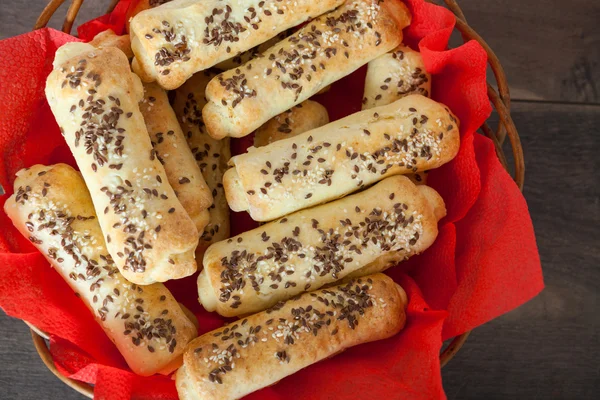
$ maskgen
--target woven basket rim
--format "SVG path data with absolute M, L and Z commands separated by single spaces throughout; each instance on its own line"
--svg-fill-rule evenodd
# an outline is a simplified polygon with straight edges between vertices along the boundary
M 525 166 L 523 151 L 518 132 L 510 114 L 510 95 L 505 72 L 498 58 L 491 48 L 479 34 L 468 25 L 466 18 L 456 0 L 444 0 L 445 5 L 456 17 L 456 29 L 460 32 L 464 42 L 475 40 L 485 49 L 498 89 L 498 91 L 488 83 L 487 88 L 488 96 L 500 118 L 495 132 L 486 121 L 480 128 L 486 137 L 492 140 L 498 157 L 504 168 L 510 173 L 502 146 L 507 137 L 509 140 L 514 160 L 515 174 L 513 178 L 521 191 L 523 191 Z M 29 325 L 34 345 L 43 362 L 53 374 L 70 387 L 89 398 L 93 398 L 93 386 L 89 384 L 66 377 L 59 372 L 54 363 L 47 344 L 48 335 L 31 324 L 26 322 Z M 458 336 L 454 337 L 440 354 L 440 364 L 443 368 L 460 350 L 472 331 L 468 331 Z M 45 27 L 52 16 L 66 0 L 50 0 L 40 15 L 33 30 Z M 76 17 L 84 0 L 72 0 L 64 20 L 62 30 L 66 33 L 70 33 Z M 120 0 L 112 0 L 107 11 L 111 12 Z M 425 0 L 425 1 L 436 4 L 433 0 Z

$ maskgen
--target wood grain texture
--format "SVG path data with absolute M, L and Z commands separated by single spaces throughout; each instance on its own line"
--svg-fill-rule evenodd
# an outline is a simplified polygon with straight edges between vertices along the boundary
M 521 135 L 527 165 L 525 192 L 536 232 L 545 279 L 546 288 L 537 298 L 508 314 L 474 330 L 464 347 L 443 371 L 444 386 L 449 399 L 551 399 L 593 398 L 600 390 L 600 376 L 597 359 L 600 354 L 600 319 L 598 315 L 600 284 L 600 233 L 600 179 L 598 175 L 600 143 L 597 127 L 600 123 L 600 106 L 534 104 L 517 102 L 513 106 L 512 114 Z
M 545 0 L 511 0 L 503 2 L 492 0 L 459 0 L 469 21 L 497 52 L 506 70 L 514 98 L 543 102 L 515 102 L 511 108 L 523 142 L 527 169 L 525 190 L 537 235 L 546 284 L 544 292 L 528 304 L 475 330 L 464 347 L 443 371 L 444 385 L 449 399 L 576 399 L 593 398 L 600 390 L 600 370 L 597 362 L 600 351 L 600 318 L 598 314 L 600 286 L 600 178 L 598 174 L 600 143 L 600 106 L 550 104 L 545 102 L 577 102 L 600 103 L 600 2 L 596 0 L 549 1 Z M 64 385 L 47 370 L 36 353 L 25 324 L 0 312 L 0 399 L 83 399 L 83 397 Z M 46 0 L 14 0 L 9 7 L 0 4 L 0 39 L 29 31 Z M 84 21 L 103 12 L 109 0 L 87 0 L 78 21 Z M 55 18 L 50 25 L 60 27 L 62 19 Z
M 573 0 L 569 1 L 553 0 L 500 1 L 494 0 L 458 0 L 469 23 L 488 43 L 500 59 L 508 77 L 513 98 L 520 99 L 596 103 L 600 103 L 600 2 L 596 0 Z
M 7 399 L 39 400 L 43 399 L 80 400 L 86 398 L 65 385 L 48 370 L 42 362 L 33 345 L 28 327 L 21 321 L 7 316 L 0 312 L 0 370 L 0 398 Z

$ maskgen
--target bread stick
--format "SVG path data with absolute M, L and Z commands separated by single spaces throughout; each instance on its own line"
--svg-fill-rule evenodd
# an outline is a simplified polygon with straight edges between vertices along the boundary
M 209 222 L 210 215 L 208 209 L 213 203 L 211 192 L 189 148 L 177 118 L 169 103 L 167 93 L 155 83 L 145 83 L 144 88 L 144 99 L 140 104 L 140 108 L 157 157 L 163 165 L 169 182 L 185 210 L 194 222 L 198 231 L 202 232 Z
M 426 70 L 420 53 L 402 45 L 388 53 L 383 55 L 369 62 L 366 76 L 362 110 L 369 109 L 375 107 L 390 104 L 397 100 L 410 94 L 420 94 L 430 98 L 431 86 L 431 76 Z
M 217 76 L 208 86 L 206 92 L 208 103 L 203 110 L 204 118 L 209 134 L 215 138 L 246 136 L 273 117 L 309 98 L 328 85 L 346 76 L 373 59 L 395 48 L 402 41 L 402 29 L 410 24 L 410 15 L 403 3 L 398 1 L 360 0 L 349 0 L 339 8 L 317 18 L 295 33 L 263 53 L 263 57 L 252 60 L 240 67 Z
M 68 43 L 58 50 L 54 63 L 54 68 L 47 80 L 46 93 L 50 106 L 90 191 L 108 249 L 115 263 L 125 278 L 136 284 L 148 284 L 186 277 L 196 271 L 194 252 L 197 245 L 198 231 L 169 184 L 166 173 L 153 148 L 138 104 L 143 98 L 143 85 L 131 71 L 124 53 L 113 47 L 98 49 L 84 43 Z
M 237 321 L 202 336 L 191 342 L 185 350 L 183 367 L 177 372 L 176 383 L 179 397 L 184 400 L 233 400 L 270 385 L 316 362 L 335 355 L 352 346 L 390 337 L 396 334 L 404 327 L 406 320 L 407 295 L 404 290 L 383 274 L 376 274 L 326 289 L 304 294 L 279 304 L 268 310 Z
M 229 206 L 235 211 L 248 211 L 255 221 L 269 221 L 298 210 L 329 201 L 353 192 L 391 175 L 412 173 L 431 169 L 441 166 L 454 158 L 459 148 L 459 136 L 458 121 L 444 105 L 419 95 L 410 95 L 388 105 L 360 112 L 292 138 L 281 140 L 260 148 L 250 148 L 247 153 L 233 157 L 230 161 L 231 168 L 224 175 L 224 185 Z
M 209 215 L 207 208 L 212 205 L 212 196 L 187 145 L 178 121 L 169 103 L 167 93 L 157 83 L 144 83 L 144 98 L 140 104 L 140 109 L 157 156 L 165 168 L 168 179 L 184 208 L 197 227 L 200 233 L 208 223 Z M 116 36 L 112 30 L 107 30 L 97 35 L 90 43 L 98 48 L 109 47 L 117 47 L 131 59 L 133 56 L 128 35 Z M 166 3 L 158 1 L 142 1 L 136 5 L 136 9 L 142 7 L 150 8 Z
M 343 0 L 182 0 L 167 3 L 155 8 L 145 10 L 133 17 L 130 23 L 130 32 L 133 51 L 135 55 L 132 65 L 136 73 L 145 81 L 157 81 L 163 88 L 171 90 L 180 86 L 195 73 L 209 68 L 256 46 L 270 39 L 279 33 L 341 5 Z
M 187 343 L 197 336 L 197 330 L 165 286 L 159 283 L 141 287 L 129 282 L 120 274 L 107 250 L 90 195 L 80 174 L 64 163 L 49 167 L 37 165 L 19 172 L 15 181 L 15 193 L 5 203 L 5 211 L 17 229 L 32 242 L 86 305 L 136 374 L 147 376 L 159 372 L 168 374 L 181 364 L 181 356 Z
M 213 204 L 209 209 L 209 223 L 204 229 L 200 237 L 200 241 L 196 251 L 197 263 L 201 263 L 204 252 L 211 243 L 226 239 L 230 236 L 229 208 L 227 204 L 222 183 L 224 173 L 227 168 L 227 163 L 231 156 L 230 143 L 229 139 L 215 140 L 207 134 L 202 117 L 202 108 L 205 103 L 204 91 L 209 81 L 216 74 L 210 71 L 204 71 L 196 74 L 177 90 L 173 107 L 184 133 L 188 145 L 191 150 L 209 188 L 213 199 Z
M 243 315 L 263 310 L 280 301 L 285 300 L 305 291 L 314 290 L 334 282 L 372 263 L 378 264 L 374 268 L 384 268 L 389 264 L 383 259 L 391 252 L 397 253 L 394 258 L 405 259 L 426 249 L 434 242 L 438 232 L 439 207 L 444 208 L 442 198 L 431 188 L 427 194 L 403 176 L 393 176 L 362 192 L 323 205 L 298 212 L 243 233 L 226 241 L 213 244 L 205 253 L 203 262 L 204 268 L 198 279 L 199 298 L 204 308 L 228 317 Z

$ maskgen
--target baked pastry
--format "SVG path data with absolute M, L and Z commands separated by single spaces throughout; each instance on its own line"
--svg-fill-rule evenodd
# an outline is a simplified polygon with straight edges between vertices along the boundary
M 362 105 L 363 110 L 392 103 L 397 100 L 410 94 L 420 94 L 430 98 L 431 86 L 431 76 L 426 70 L 420 53 L 405 46 L 401 45 L 391 52 L 383 55 L 369 62 L 365 83 L 364 95 Z
M 211 193 L 188 147 L 177 119 L 169 103 L 167 93 L 157 83 L 144 83 L 144 98 L 139 105 L 141 111 L 156 154 L 163 165 L 169 182 L 186 211 L 195 224 L 199 232 L 203 232 L 204 228 L 209 223 L 209 214 L 208 210 L 213 201 Z M 117 36 L 111 29 L 97 34 L 90 43 L 98 48 L 111 47 L 117 47 L 127 55 L 130 60 L 134 56 L 131 49 L 129 35 Z M 163 4 L 169 1 L 150 1 L 146 0 L 138 2 L 134 8 L 139 10 L 137 12 Z
M 208 209 L 213 203 L 211 192 L 188 146 L 176 115 L 170 105 L 166 91 L 155 83 L 145 83 L 144 88 L 144 99 L 139 105 L 157 157 L 163 165 L 169 182 L 183 207 L 194 222 L 198 232 L 202 232 L 209 222 L 210 215 Z
M 353 278 L 360 277 L 385 271 L 389 268 L 394 266 L 408 258 L 404 250 L 398 251 L 391 251 L 381 256 L 376 260 L 359 269 L 349 274 L 348 277 Z M 442 218 L 446 216 L 446 209 L 445 204 L 441 196 L 432 188 L 416 182 L 419 191 L 427 200 L 433 212 L 434 218 L 437 224 Z M 415 175 L 407 175 L 406 177 L 414 183 L 411 178 Z M 437 227 L 435 230 L 436 235 L 433 239 L 434 241 L 437 236 Z
M 459 136 L 458 121 L 444 105 L 420 95 L 409 95 L 389 105 L 360 112 L 295 137 L 275 142 L 265 147 L 248 149 L 247 153 L 233 157 L 230 161 L 231 168 L 225 174 L 224 183 L 228 204 L 235 211 L 248 211 L 255 221 L 269 221 L 295 211 L 332 200 L 353 192 L 391 175 L 412 173 L 436 168 L 453 159 L 459 150 Z
M 120 274 L 107 250 L 90 195 L 80 174 L 66 164 L 51 166 L 37 165 L 19 172 L 14 184 L 15 192 L 5 203 L 4 209 L 17 229 L 32 242 L 86 305 L 135 373 L 144 376 L 160 373 L 168 374 L 181 365 L 183 351 L 187 343 L 197 336 L 197 330 L 165 286 L 159 283 L 143 287 L 129 282 Z
M 254 147 L 261 147 L 282 139 L 293 137 L 310 130 L 320 127 L 329 123 L 329 117 L 326 108 L 317 102 L 311 100 L 307 100 L 276 116 L 255 131 L 254 142 Z
M 180 86 L 195 73 L 204 70 L 254 47 L 270 39 L 280 33 L 305 21 L 339 6 L 345 0 L 186 0 L 166 3 L 158 7 L 146 10 L 133 17 L 130 23 L 130 32 L 133 51 L 135 55 L 132 66 L 143 81 L 157 81 L 163 88 L 171 90 Z
M 143 98 L 143 85 L 131 71 L 124 53 L 113 47 L 98 49 L 84 43 L 68 43 L 57 51 L 54 67 L 46 82 L 46 95 L 53 113 L 69 146 L 90 191 L 108 249 L 116 265 L 127 280 L 137 284 L 147 284 L 185 277 L 197 270 L 194 254 L 199 234 L 194 224 L 177 198 L 169 183 L 164 169 L 153 148 L 138 104 Z
M 401 98 L 411 94 L 420 94 L 430 98 L 431 88 L 431 76 L 426 70 L 420 53 L 401 44 L 391 52 L 377 58 L 369 63 L 365 83 L 364 94 L 362 105 L 363 110 L 369 109 L 379 106 L 390 104 Z M 416 184 L 426 184 L 426 171 L 406 175 Z
M 392 279 L 382 274 L 376 274 L 326 289 L 301 295 L 279 304 L 268 310 L 237 321 L 202 336 L 189 343 L 184 355 L 184 364 L 176 373 L 176 383 L 179 396 L 182 400 L 238 399 L 250 393 L 270 385 L 314 363 L 337 354 L 352 346 L 391 337 L 396 334 L 404 327 L 406 320 L 407 294 Z
M 202 232 L 209 219 L 208 207 L 212 205 L 212 195 L 188 147 L 176 117 L 169 103 L 167 93 L 157 83 L 144 83 L 144 99 L 139 105 L 145 121 L 147 129 L 157 156 L 165 168 L 168 180 L 185 210 L 196 225 L 197 231 Z M 128 35 L 118 36 L 110 29 L 97 35 L 90 43 L 98 48 L 109 47 L 117 47 L 131 59 L 133 56 Z M 146 0 L 135 4 L 138 8 L 144 6 L 149 8 L 166 3 L 161 1 L 150 2 Z
M 309 98 L 328 85 L 344 77 L 375 58 L 395 48 L 402 41 L 402 29 L 410 24 L 410 13 L 404 4 L 398 1 L 360 0 L 349 0 L 339 8 L 315 19 L 295 33 L 263 53 L 263 57 L 250 61 L 242 66 L 219 75 L 208 86 L 206 92 L 208 103 L 203 110 L 204 118 L 209 134 L 215 138 L 246 136 L 273 117 Z
M 216 68 L 223 71 L 236 68 L 242 65 L 251 60 L 261 56 L 263 52 L 267 50 L 280 41 L 286 38 L 290 33 L 289 31 L 283 31 L 274 37 L 264 42 L 229 59 L 219 63 L 215 65 L 215 69 Z
M 166 91 L 155 83 L 144 83 L 144 98 L 139 105 L 141 111 L 154 148 L 159 159 L 165 168 L 168 180 L 185 210 L 196 225 L 197 231 L 202 232 L 209 219 L 208 207 L 212 205 L 212 195 L 188 147 L 177 119 L 170 105 Z M 98 48 L 111 47 L 117 47 L 131 59 L 133 55 L 130 44 L 129 35 L 117 36 L 111 29 L 97 34 L 90 43 Z M 168 1 L 150 1 L 146 0 L 138 2 L 134 8 L 142 10 L 166 3 Z
M 179 121 L 188 145 L 212 194 L 213 204 L 209 209 L 210 218 L 209 223 L 201 233 L 200 240 L 196 252 L 197 263 L 201 263 L 204 252 L 211 243 L 229 238 L 230 234 L 229 208 L 225 196 L 223 185 L 223 175 L 227 167 L 227 163 L 231 156 L 230 143 L 229 139 L 215 140 L 207 134 L 202 117 L 202 108 L 206 102 L 204 92 L 207 84 L 216 74 L 211 71 L 204 71 L 196 74 L 176 91 L 173 107 Z
M 391 252 L 397 252 L 396 258 L 404 259 L 422 252 L 434 242 L 438 232 L 437 224 L 439 215 L 445 212 L 443 202 L 435 190 L 427 187 L 417 187 L 405 176 L 393 176 L 362 192 L 316 207 L 295 213 L 211 246 L 205 253 L 203 262 L 204 268 L 198 279 L 199 300 L 207 311 L 215 311 L 226 317 L 244 315 L 263 310 L 280 301 L 285 300 L 305 291 L 314 290 L 343 278 L 351 273 L 372 263 L 377 263 L 377 268 L 384 269 L 388 262 L 379 260 Z
M 152 8 L 157 7 L 163 4 L 170 2 L 174 0 L 136 0 L 129 6 L 126 12 L 126 22 L 125 27 L 128 34 L 130 30 L 130 23 L 133 17 L 145 10 Z
M 122 51 L 130 61 L 133 57 L 133 53 L 131 49 L 130 40 L 129 35 L 116 35 L 115 32 L 110 29 L 104 31 L 97 34 L 89 43 L 91 45 L 99 49 L 107 47 L 115 47 Z
M 284 31 L 272 38 L 258 45 L 235 56 L 215 65 L 215 68 L 222 70 L 226 70 L 234 68 L 256 57 L 276 43 L 283 39 L 288 35 L 288 31 Z M 136 3 L 134 7 L 130 7 L 127 12 L 127 21 L 130 21 L 134 16 L 147 9 L 156 7 L 169 2 L 173 0 L 141 0 Z M 126 25 L 127 32 L 129 32 L 129 22 Z

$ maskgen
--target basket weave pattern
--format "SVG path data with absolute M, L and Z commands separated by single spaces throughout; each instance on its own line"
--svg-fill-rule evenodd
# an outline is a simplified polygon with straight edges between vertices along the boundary
M 464 42 L 471 40 L 477 40 L 486 52 L 497 86 L 497 90 L 488 83 L 487 88 L 488 96 L 498 115 L 499 119 L 498 125 L 495 130 L 486 122 L 479 128 L 494 144 L 497 156 L 504 167 L 508 172 L 508 166 L 502 145 L 507 137 L 509 141 L 514 161 L 514 179 L 519 189 L 523 190 L 525 169 L 523 151 L 518 133 L 510 114 L 510 94 L 505 73 L 497 56 L 483 38 L 469 26 L 463 13 L 456 0 L 444 0 L 445 5 L 456 15 L 456 28 L 460 33 Z M 30 324 L 33 342 L 44 364 L 62 381 L 80 393 L 93 399 L 93 386 L 88 384 L 67 378 L 60 373 L 55 366 L 47 345 L 48 336 Z M 466 332 L 454 338 L 440 354 L 440 363 L 442 367 L 450 361 L 460 349 L 468 338 L 470 332 Z M 63 4 L 66 0 L 50 0 L 35 23 L 34 29 L 39 29 L 45 27 L 58 8 Z M 77 15 L 82 5 L 84 0 L 71 0 L 62 28 L 63 32 L 70 33 Z M 108 11 L 112 11 L 119 0 L 111 0 Z

